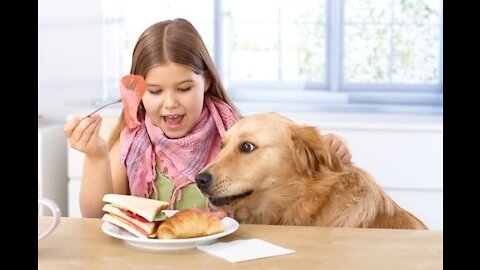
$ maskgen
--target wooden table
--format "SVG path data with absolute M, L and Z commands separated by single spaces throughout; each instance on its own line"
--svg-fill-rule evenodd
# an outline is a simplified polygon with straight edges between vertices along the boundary
M 100 219 L 74 218 L 62 217 L 59 225 L 53 233 L 38 243 L 38 269 L 116 269 L 207 269 L 211 270 L 220 269 L 380 269 L 443 269 L 443 231 L 367 229 L 336 228 L 316 227 L 259 225 L 241 224 L 238 231 L 218 241 L 230 241 L 240 239 L 258 238 L 296 251 L 292 254 L 236 263 L 232 263 L 196 249 L 176 251 L 146 251 L 137 249 L 102 232 Z M 39 230 L 46 229 L 52 217 L 39 217 Z

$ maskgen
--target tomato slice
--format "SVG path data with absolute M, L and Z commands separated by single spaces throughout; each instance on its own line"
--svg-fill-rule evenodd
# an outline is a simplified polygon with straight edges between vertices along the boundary
M 118 209 L 129 217 L 133 219 L 137 220 L 143 223 L 148 223 L 149 221 L 133 212 L 125 209 L 120 208 Z

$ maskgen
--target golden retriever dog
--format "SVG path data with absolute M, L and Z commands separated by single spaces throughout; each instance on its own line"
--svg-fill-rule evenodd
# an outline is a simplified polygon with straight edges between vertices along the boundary
M 222 143 L 222 148 L 217 158 L 203 169 L 196 177 L 196 183 L 204 195 L 208 197 L 211 204 L 218 209 L 234 210 L 236 219 L 244 223 L 369 228 L 418 229 L 428 228 L 416 217 L 396 204 L 382 189 L 369 174 L 352 163 L 342 164 L 332 149 L 323 143 L 320 132 L 314 127 L 298 124 L 276 113 L 261 113 L 242 118 L 225 133 Z

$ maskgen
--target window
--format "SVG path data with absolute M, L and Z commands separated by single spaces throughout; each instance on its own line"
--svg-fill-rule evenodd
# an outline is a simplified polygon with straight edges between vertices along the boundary
M 118 98 L 118 79 L 129 72 L 133 47 L 138 37 L 145 28 L 157 21 L 169 18 L 184 17 L 193 23 L 204 39 L 213 57 L 229 93 L 240 108 L 247 107 L 263 110 L 323 110 L 434 113 L 443 113 L 442 50 L 442 27 L 443 21 L 441 0 L 269 0 L 205 0 L 201 1 L 189 0 L 103 0 L 105 24 L 105 98 Z

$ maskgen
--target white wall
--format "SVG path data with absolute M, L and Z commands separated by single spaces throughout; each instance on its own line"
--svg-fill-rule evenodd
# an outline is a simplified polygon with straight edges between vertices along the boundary
M 39 0 L 38 6 L 38 112 L 49 122 L 64 122 L 68 114 L 77 112 L 80 108 L 90 105 L 96 100 L 100 99 L 102 95 L 102 32 L 101 1 L 97 0 L 67 1 L 59 0 Z

